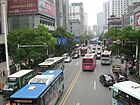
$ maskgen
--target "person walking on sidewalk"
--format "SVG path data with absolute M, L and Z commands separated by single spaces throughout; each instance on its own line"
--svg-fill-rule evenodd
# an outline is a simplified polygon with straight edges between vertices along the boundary
M 129 63 L 129 75 L 132 75 L 133 71 L 133 67 L 132 63 Z

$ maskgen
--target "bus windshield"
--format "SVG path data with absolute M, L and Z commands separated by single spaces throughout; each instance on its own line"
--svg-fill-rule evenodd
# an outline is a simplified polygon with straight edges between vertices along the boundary
M 92 59 L 83 59 L 83 63 L 92 63 Z

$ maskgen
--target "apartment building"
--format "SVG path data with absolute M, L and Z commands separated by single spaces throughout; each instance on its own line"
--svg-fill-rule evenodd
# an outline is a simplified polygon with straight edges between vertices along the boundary
M 128 0 L 111 0 L 110 5 L 111 3 L 111 15 L 115 15 L 116 17 L 121 18 L 122 15 L 126 13 L 126 9 L 128 5 Z

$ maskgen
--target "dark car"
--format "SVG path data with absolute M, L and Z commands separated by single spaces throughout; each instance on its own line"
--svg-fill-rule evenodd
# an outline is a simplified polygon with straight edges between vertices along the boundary
M 111 74 L 104 74 L 100 76 L 99 79 L 101 83 L 105 86 L 112 86 L 115 82 L 115 80 Z
M 116 77 L 116 81 L 118 82 L 127 81 L 129 80 L 127 74 L 124 72 L 118 72 L 120 73 L 115 73 Z

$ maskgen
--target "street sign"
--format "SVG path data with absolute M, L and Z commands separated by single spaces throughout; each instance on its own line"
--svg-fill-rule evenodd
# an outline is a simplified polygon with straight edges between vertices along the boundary
M 74 38 L 74 42 L 78 42 L 79 44 L 80 40 L 80 36 L 75 36 Z
M 111 45 L 113 44 L 113 40 L 108 40 L 108 44 Z
M 120 39 L 119 38 L 116 42 L 116 44 L 121 44 L 122 43 Z
M 67 38 L 57 38 L 57 44 L 59 45 L 63 45 L 67 44 Z

